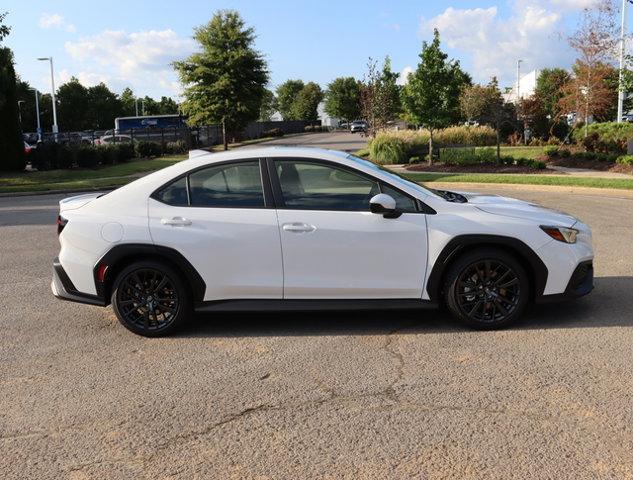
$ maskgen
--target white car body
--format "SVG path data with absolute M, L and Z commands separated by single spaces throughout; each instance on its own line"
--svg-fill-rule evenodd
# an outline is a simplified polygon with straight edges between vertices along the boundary
M 282 147 L 236 150 L 220 153 L 192 151 L 189 159 L 148 175 L 105 195 L 97 193 L 76 196 L 60 201 L 60 215 L 65 225 L 59 237 L 61 245 L 52 288 L 57 297 L 101 305 L 109 304 L 108 290 L 100 286 L 97 272 L 100 267 L 106 272 L 109 252 L 156 247 L 176 252 L 190 264 L 204 282 L 196 304 L 201 307 L 233 300 L 415 300 L 438 303 L 440 264 L 447 263 L 455 245 L 462 249 L 481 243 L 524 249 L 525 262 L 543 265 L 533 272 L 537 301 L 569 293 L 570 278 L 578 266 L 593 260 L 590 229 L 574 217 L 526 202 L 498 196 L 463 193 L 467 203 L 453 203 L 430 190 L 401 178 L 370 163 L 344 153 L 319 149 Z M 167 183 L 189 172 L 217 164 L 260 159 L 304 159 L 358 171 L 417 200 L 422 211 L 389 218 L 367 211 L 341 211 L 279 208 L 271 204 L 264 208 L 218 208 L 168 205 L 153 198 L 153 194 Z M 541 229 L 542 225 L 577 229 L 577 241 L 570 244 L 555 240 Z

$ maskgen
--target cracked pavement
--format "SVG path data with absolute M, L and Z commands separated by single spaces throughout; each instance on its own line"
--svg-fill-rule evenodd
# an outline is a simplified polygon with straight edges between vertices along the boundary
M 369 312 L 199 316 L 179 336 L 162 339 L 138 338 L 119 325 L 110 310 L 58 301 L 49 291 L 51 261 L 58 249 L 54 223 L 58 196 L 0 198 L 0 477 L 13 479 L 294 478 L 538 479 L 633 478 L 633 241 L 633 200 L 592 195 L 520 190 L 505 186 L 503 194 L 535 201 L 573 213 L 594 227 L 596 254 L 596 291 L 574 303 L 533 307 L 519 325 L 505 331 L 477 332 L 463 328 L 442 311 L 402 312 Z

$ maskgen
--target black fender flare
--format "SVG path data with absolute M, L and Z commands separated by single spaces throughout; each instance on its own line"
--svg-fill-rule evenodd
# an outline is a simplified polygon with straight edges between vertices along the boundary
M 121 262 L 129 259 L 130 263 L 136 260 L 144 258 L 165 259 L 176 267 L 184 276 L 191 288 L 193 300 L 199 302 L 203 301 L 206 290 L 206 284 L 198 272 L 182 254 L 173 248 L 158 245 L 146 244 L 134 244 L 120 244 L 113 247 L 101 257 L 94 267 L 93 273 L 96 289 L 98 296 L 109 302 L 110 288 L 122 265 Z M 105 266 L 105 274 L 102 280 L 98 277 L 101 266 Z
M 497 247 L 515 255 L 531 277 L 533 283 L 532 290 L 534 298 L 540 298 L 543 294 L 548 276 L 548 269 L 539 256 L 526 244 L 517 238 L 488 234 L 474 234 L 470 235 L 459 235 L 450 240 L 440 253 L 432 268 L 427 281 L 426 289 L 431 301 L 439 302 L 442 291 L 442 278 L 451 264 L 459 255 L 475 248 L 486 247 Z

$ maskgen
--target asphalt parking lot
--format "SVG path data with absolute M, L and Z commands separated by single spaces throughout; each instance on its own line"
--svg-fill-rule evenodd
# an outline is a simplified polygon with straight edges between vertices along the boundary
M 508 188 L 504 193 L 574 213 L 594 228 L 596 255 L 596 290 L 575 303 L 533 307 L 520 324 L 506 331 L 472 332 L 455 323 L 444 311 L 204 316 L 196 318 L 183 333 L 173 338 L 148 339 L 135 336 L 120 326 L 110 310 L 54 300 L 49 290 L 51 261 L 59 249 L 54 225 L 58 195 L 0 199 L 0 477 L 13 479 L 156 478 L 414 478 L 418 479 L 633 478 L 633 199 L 583 195 Z

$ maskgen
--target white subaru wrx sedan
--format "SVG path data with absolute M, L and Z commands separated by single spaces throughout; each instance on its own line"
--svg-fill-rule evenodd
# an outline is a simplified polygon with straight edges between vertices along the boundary
M 477 328 L 500 328 L 517 319 L 531 300 L 539 302 L 583 296 L 593 289 L 591 229 L 574 217 L 527 202 L 497 196 L 430 190 L 346 153 L 318 149 L 280 147 L 214 153 L 191 151 L 190 158 L 110 192 L 75 196 L 61 201 L 58 228 L 61 250 L 54 262 L 52 290 L 58 298 L 102 306 L 110 305 L 123 325 L 139 335 L 156 336 L 173 333 L 192 312 L 335 309 L 425 308 L 443 303 L 461 320 Z

